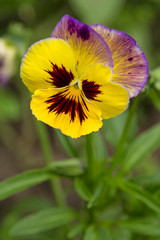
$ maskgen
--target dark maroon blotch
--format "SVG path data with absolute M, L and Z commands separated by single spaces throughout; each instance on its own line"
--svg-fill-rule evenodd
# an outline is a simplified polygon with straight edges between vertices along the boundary
M 129 61 L 132 61 L 133 59 L 133 57 L 128 58 Z
M 58 67 L 57 64 L 53 64 L 51 61 L 52 69 L 53 70 L 44 70 L 48 73 L 49 73 L 51 81 L 45 80 L 50 83 L 54 86 L 59 88 L 62 87 L 68 86 L 70 82 L 74 79 L 74 76 L 72 72 L 71 71 L 67 71 L 65 67 L 62 64 L 61 67 Z
M 140 64 L 137 66 L 141 68 L 146 67 L 145 65 L 141 64 Z
M 80 122 L 80 124 L 88 118 L 86 114 L 85 113 L 84 108 L 87 112 L 88 110 L 82 95 L 77 99 L 73 96 L 69 96 L 69 94 L 68 90 L 66 90 L 64 91 L 59 93 L 52 96 L 47 100 L 44 102 L 50 105 L 46 108 L 50 111 L 48 112 L 54 112 L 58 115 L 62 113 L 69 114 L 70 114 L 71 119 L 72 123 L 75 119 L 76 117 L 76 113 L 79 118 Z M 80 101 L 80 97 L 83 103 L 83 107 Z
M 94 84 L 96 83 L 93 81 L 83 80 L 82 84 L 82 88 L 85 95 L 87 99 L 92 100 L 100 101 L 96 99 L 95 99 L 97 95 L 101 93 L 100 87 L 102 86 L 98 84 Z
M 68 30 L 72 36 L 73 33 L 75 33 L 76 29 L 75 23 L 73 19 L 69 19 L 68 22 Z
M 82 26 L 77 32 L 77 37 L 80 37 L 83 41 L 84 39 L 84 41 L 89 39 L 90 35 L 90 34 L 89 30 L 87 26 Z

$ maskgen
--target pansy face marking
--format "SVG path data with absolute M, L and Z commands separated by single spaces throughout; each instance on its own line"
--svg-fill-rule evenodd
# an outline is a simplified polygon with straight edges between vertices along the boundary
M 50 81 L 46 81 L 50 83 L 55 87 L 60 88 L 66 87 L 63 91 L 52 96 L 47 100 L 44 102 L 49 105 L 47 108 L 50 113 L 54 112 L 57 114 L 65 113 L 70 115 L 70 121 L 74 121 L 76 117 L 77 116 L 78 116 L 80 123 L 80 124 L 88 118 L 84 111 L 89 112 L 89 110 L 85 102 L 85 96 L 88 100 L 90 99 L 94 100 L 97 95 L 102 92 L 99 90 L 100 86 L 100 85 L 94 83 L 94 81 L 87 81 L 87 79 L 80 81 L 79 79 L 75 79 L 73 74 L 71 71 L 67 71 L 63 65 L 59 67 L 51 62 L 52 68 L 52 70 L 43 70 L 46 71 L 50 76 Z M 83 109 L 85 108 L 85 111 Z M 100 100 L 95 100 L 98 101 Z
M 33 94 L 31 104 L 31 108 L 34 115 L 40 120 L 55 128 L 59 129 L 65 134 L 75 138 L 88 134 L 94 131 L 98 131 L 102 124 L 102 120 L 116 116 L 125 110 L 129 103 L 129 99 L 139 93 L 146 83 L 148 76 L 148 63 L 143 53 L 132 38 L 124 33 L 108 29 L 103 26 L 99 25 L 88 26 L 69 16 L 65 15 L 54 29 L 50 38 L 42 40 L 34 44 L 29 48 L 22 61 L 21 70 L 21 76 L 24 83 Z
M 54 112 L 57 114 L 65 113 L 66 114 L 70 114 L 70 121 L 74 121 L 76 117 L 76 115 L 78 116 L 80 123 L 80 124 L 88 118 L 83 109 L 85 108 L 86 111 L 89 111 L 87 107 L 81 93 L 80 96 L 73 96 L 75 95 L 70 96 L 68 90 L 65 90 L 64 92 L 56 94 L 50 97 L 47 101 L 45 102 L 50 104 L 48 108 L 49 110 L 49 112 Z M 82 101 L 84 105 L 82 108 Z
M 50 70 L 43 70 L 49 73 L 51 81 L 45 80 L 48 82 L 53 84 L 53 86 L 58 87 L 56 88 L 68 86 L 70 82 L 74 79 L 74 76 L 70 69 L 70 72 L 66 70 L 66 69 L 63 65 L 60 67 L 58 67 L 55 63 L 54 65 L 51 61 L 52 68 L 51 72 Z
M 82 83 L 82 88 L 85 95 L 87 99 L 92 100 L 101 101 L 97 99 L 95 99 L 98 94 L 102 93 L 100 89 L 101 85 L 97 84 L 96 85 L 94 81 L 89 81 L 86 79 L 87 80 L 83 80 Z

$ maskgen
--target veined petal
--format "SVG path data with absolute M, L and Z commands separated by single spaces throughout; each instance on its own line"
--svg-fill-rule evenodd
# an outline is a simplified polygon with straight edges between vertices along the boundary
M 64 87 L 68 85 L 73 79 L 75 74 L 75 57 L 73 52 L 71 48 L 68 43 L 61 39 L 50 38 L 34 43 L 28 50 L 23 58 L 21 66 L 21 77 L 24 83 L 32 93 L 37 89 L 46 89 L 50 87 Z
M 144 54 L 141 50 L 136 44 L 136 41 L 126 33 L 115 30 L 109 29 L 104 26 L 100 25 L 94 25 L 92 26 L 91 26 L 96 32 L 100 34 L 109 46 L 112 54 L 114 67 L 113 68 L 113 76 L 112 81 L 121 84 L 127 88 L 131 97 L 138 95 L 138 94 L 143 88 L 146 83 L 147 80 L 149 75 L 148 72 L 148 63 L 146 58 Z
M 93 131 L 98 131 L 101 126 L 102 126 L 102 122 L 100 118 L 101 116 L 101 111 L 93 104 L 87 101 L 82 91 L 78 90 L 73 87 L 66 87 L 62 89 L 54 89 L 36 90 L 32 98 L 31 104 L 31 108 L 33 113 L 37 118 L 37 119 L 42 121 L 51 126 L 59 129 L 65 134 L 74 138 L 81 137 L 79 136 L 88 134 Z
M 100 63 L 107 65 L 112 68 L 113 64 L 112 56 L 110 50 L 108 46 L 101 36 L 95 32 L 92 28 L 85 24 L 73 18 L 68 15 L 65 15 L 56 26 L 52 33 L 51 37 L 55 37 L 63 39 L 69 43 L 73 50 L 75 54 L 79 71 L 82 72 L 85 67 L 91 64 Z
M 103 119 L 107 119 L 115 116 L 126 110 L 127 107 L 129 102 L 129 94 L 127 90 L 121 85 L 110 81 L 111 77 L 111 71 L 109 68 L 99 64 L 97 64 L 89 67 L 87 73 L 85 77 L 86 78 L 82 80 L 82 89 L 87 98 L 96 106 L 102 111 L 102 117 Z

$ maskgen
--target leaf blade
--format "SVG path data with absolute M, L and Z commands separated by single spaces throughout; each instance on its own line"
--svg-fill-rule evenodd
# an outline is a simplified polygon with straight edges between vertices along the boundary
M 160 146 L 160 123 L 156 124 L 151 128 L 147 131 L 141 134 L 136 140 L 131 143 L 128 149 L 124 163 L 122 168 L 122 172 L 124 173 L 130 171 L 135 165 L 139 163 L 147 157 Z
M 0 183 L 0 200 L 2 200 L 12 195 L 28 188 L 34 186 L 43 182 L 50 179 L 50 178 L 54 176 L 46 169 L 38 169 L 34 170 L 30 170 L 17 175 L 12 177 L 5 180 Z
M 59 176 L 73 177 L 78 176 L 82 174 L 83 174 L 84 170 L 84 165 L 83 167 L 82 161 L 81 163 L 78 159 L 74 158 L 72 159 L 68 159 L 54 162 L 50 165 L 50 169 L 56 174 L 61 175 Z
M 160 229 L 159 227 L 160 223 L 160 219 L 153 219 L 151 218 L 145 219 L 141 218 L 143 219 L 129 220 L 119 223 L 119 226 L 125 229 L 127 229 L 131 231 L 132 232 L 149 236 L 160 236 Z
M 155 200 L 157 199 L 154 199 L 150 193 L 144 189 L 143 189 L 137 185 L 131 182 L 127 181 L 120 181 L 119 184 L 119 186 L 121 189 L 122 190 L 133 196 L 137 199 L 143 203 L 151 209 L 157 213 L 160 214 L 160 204 Z
M 10 233 L 12 236 L 22 236 L 40 233 L 45 231 L 50 230 L 54 228 L 62 226 L 74 220 L 75 220 L 77 215 L 75 211 L 69 208 L 56 207 L 53 207 L 43 210 L 40 211 L 35 214 L 29 216 L 21 220 L 14 225 L 11 230 Z
M 111 234 L 108 229 L 101 226 L 90 225 L 90 227 L 89 225 L 85 232 L 84 239 L 85 240 L 111 240 L 112 238 L 111 239 Z
M 82 178 L 76 178 L 74 182 L 75 189 L 79 196 L 86 201 L 91 201 L 92 199 L 92 194 L 88 188 L 85 184 L 85 183 Z

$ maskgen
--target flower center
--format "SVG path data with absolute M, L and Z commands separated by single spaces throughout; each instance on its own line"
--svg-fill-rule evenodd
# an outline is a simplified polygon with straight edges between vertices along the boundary
M 79 90 L 82 90 L 80 82 L 80 79 L 77 79 L 73 80 L 70 84 L 71 87 L 72 85 L 75 89 Z
M 85 96 L 88 100 L 91 100 L 100 101 L 96 99 L 96 98 L 98 94 L 102 93 L 100 89 L 101 85 L 95 83 L 95 81 L 86 79 L 80 79 L 78 75 L 79 74 L 74 75 L 71 70 L 66 70 L 66 69 L 63 65 L 59 66 L 50 62 L 52 67 L 51 70 L 45 70 L 49 75 L 50 76 L 49 79 L 51 80 L 45 80 L 50 83 L 55 87 L 58 88 L 70 87 L 69 88 L 72 96 L 78 96 L 83 92 Z
M 75 89 L 79 89 L 79 87 L 78 82 L 73 85 Z
M 86 120 L 87 118 L 88 120 L 88 114 L 89 110 L 87 104 L 87 100 L 85 99 L 97 101 L 96 96 L 101 93 L 100 86 L 93 81 L 87 79 L 83 79 L 78 76 L 78 74 L 73 74 L 71 70 L 66 70 L 66 69 L 62 64 L 59 68 L 56 64 L 50 63 L 52 64 L 52 68 L 53 69 L 45 71 L 50 75 L 48 82 L 52 84 L 58 90 L 57 93 L 49 97 L 45 102 L 48 106 L 47 107 L 49 113 L 53 111 L 56 115 L 63 114 L 69 115 L 71 119 L 70 122 L 73 122 L 79 120 L 80 124 Z

